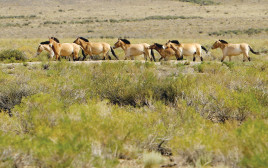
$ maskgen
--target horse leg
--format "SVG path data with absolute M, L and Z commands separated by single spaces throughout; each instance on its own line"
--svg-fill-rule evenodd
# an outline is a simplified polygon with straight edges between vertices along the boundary
M 201 48 L 197 48 L 197 52 L 196 53 L 200 58 L 201 62 L 203 62 L 202 52 Z
M 131 57 L 132 58 L 129 53 L 126 53 L 125 56 L 124 60 L 126 60 Z
M 111 60 L 111 56 L 109 55 L 109 51 L 107 51 L 105 55 L 106 55 L 106 58 L 107 56 L 109 60 Z
M 229 57 L 229 62 L 231 62 L 231 56 L 227 56 Z
M 248 59 L 248 61 L 251 61 L 251 57 L 250 59 L 248 52 L 245 52 L 244 55 L 244 57 Z
M 160 61 L 165 57 L 162 57 L 158 60 Z
M 196 53 L 197 55 L 196 51 L 193 55 L 193 62 L 195 62 L 196 58 Z
M 134 60 L 134 56 L 130 56 L 131 60 Z
M 77 61 L 79 60 L 78 56 L 78 52 L 74 52 L 74 56 L 76 62 Z
M 147 56 L 145 52 L 144 55 L 144 60 L 147 61 Z
M 223 62 L 226 56 L 224 55 L 222 59 L 221 58 L 221 62 Z

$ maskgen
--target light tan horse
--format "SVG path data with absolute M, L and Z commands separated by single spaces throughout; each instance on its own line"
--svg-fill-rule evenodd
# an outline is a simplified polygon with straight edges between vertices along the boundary
M 134 56 L 138 56 L 143 54 L 144 56 L 144 58 L 146 61 L 148 56 L 152 62 L 152 56 L 155 62 L 154 54 L 150 55 L 150 51 L 149 47 L 150 45 L 146 43 L 136 44 L 131 44 L 128 40 L 119 38 L 117 42 L 114 44 L 113 48 L 115 49 L 120 47 L 124 50 L 125 56 L 125 60 L 128 60 L 126 59 L 131 58 L 131 60 L 134 60 Z M 151 50 L 151 53 L 153 53 L 153 50 Z
M 49 41 L 43 41 L 45 42 L 41 42 L 38 47 L 37 50 L 36 56 L 40 55 L 44 50 L 48 51 L 49 53 L 50 58 L 53 59 L 54 55 L 53 49 L 49 46 Z
M 73 56 L 73 60 L 75 61 L 79 59 L 79 57 L 78 55 L 81 48 L 80 47 L 80 46 L 74 43 L 60 43 L 58 39 L 54 37 L 50 37 L 52 38 L 49 38 L 49 45 L 53 50 L 55 54 L 56 60 L 58 60 L 60 56 L 68 57 L 72 55 Z
M 223 40 L 218 40 L 213 44 L 212 49 L 221 48 L 223 55 L 223 56 L 221 60 L 222 63 L 227 55 L 229 57 L 229 61 L 231 61 L 231 56 L 237 56 L 241 54 L 243 54 L 243 62 L 246 61 L 246 57 L 250 62 L 251 60 L 251 58 L 249 56 L 249 51 L 257 55 L 259 55 L 259 52 L 255 52 L 247 43 L 233 44 L 227 42 Z
M 158 60 L 161 61 L 163 59 L 167 60 L 166 59 L 167 57 L 176 56 L 177 59 L 179 59 L 178 54 L 177 56 L 175 52 L 172 48 L 168 48 L 164 49 L 164 46 L 160 44 L 156 43 L 153 43 L 155 44 L 149 46 L 149 49 L 154 49 L 160 54 L 161 58 Z M 152 53 L 151 53 L 152 55 L 154 54 Z
M 118 58 L 113 49 L 108 43 L 102 42 L 89 42 L 88 39 L 86 39 L 82 37 L 78 37 L 74 42 L 76 44 L 80 45 L 83 49 L 86 55 L 90 55 L 91 58 L 91 60 L 93 55 L 98 55 L 103 54 L 103 59 L 104 61 L 106 56 L 107 57 L 111 60 L 111 57 L 109 55 L 109 51 L 111 51 L 114 57 L 118 60 Z M 84 56 L 83 60 L 87 57 L 85 56 Z
M 169 48 L 169 47 L 173 49 L 179 57 L 179 59 L 183 59 L 183 56 L 193 56 L 193 61 L 197 60 L 196 59 L 196 55 L 200 57 L 201 61 L 203 61 L 202 53 L 202 49 L 206 51 L 206 53 L 208 52 L 206 48 L 200 44 L 196 43 L 181 43 L 176 40 L 170 40 L 165 44 L 164 48 Z

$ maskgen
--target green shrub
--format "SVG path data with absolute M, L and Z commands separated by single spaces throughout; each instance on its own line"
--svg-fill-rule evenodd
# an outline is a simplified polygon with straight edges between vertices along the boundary
M 0 168 L 2 162 L 6 161 L 4 167 L 10 166 L 67 167 L 116 167 L 119 163 L 118 158 L 127 158 L 141 165 L 144 151 L 154 151 L 162 140 L 167 140 L 163 146 L 171 149 L 175 157 L 180 157 L 184 166 L 216 166 L 220 164 L 229 167 L 261 167 L 266 164 L 267 143 L 266 145 L 266 127 L 268 98 L 267 89 L 267 61 L 257 61 L 253 63 L 233 63 L 232 68 L 221 64 L 212 62 L 202 63 L 198 70 L 198 65 L 194 67 L 168 64 L 155 65 L 151 63 L 131 62 L 125 62 L 94 64 L 73 64 L 65 61 L 55 63 L 23 66 L 0 66 L 0 94 L 9 100 L 7 104 L 13 105 L 9 108 L 14 117 L 9 117 L 5 112 L 0 112 Z M 189 73 L 185 73 L 187 68 L 196 69 Z
M 267 167 L 268 163 L 268 150 L 267 152 L 268 146 L 267 141 L 268 137 L 267 133 L 268 131 L 268 123 L 262 120 L 258 120 L 252 121 L 254 120 L 250 120 L 246 122 L 236 131 L 237 137 L 240 141 L 239 146 L 241 148 L 243 156 L 241 163 L 241 166 L 244 167 L 254 168 L 256 167 L 263 168 Z
M 0 52 L 0 61 L 9 62 L 22 62 L 27 60 L 26 55 L 25 56 L 24 52 L 14 49 L 10 49 L 8 50 L 4 50 Z

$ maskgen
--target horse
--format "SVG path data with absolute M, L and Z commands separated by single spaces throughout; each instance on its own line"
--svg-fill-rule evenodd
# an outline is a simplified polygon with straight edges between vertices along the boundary
M 163 59 L 167 60 L 166 59 L 166 57 L 174 56 L 175 55 L 177 59 L 177 56 L 175 52 L 172 48 L 168 48 L 164 49 L 164 46 L 160 44 L 156 43 L 153 43 L 155 44 L 149 46 L 149 49 L 154 49 L 160 54 L 161 58 L 158 60 L 161 61 Z M 154 54 L 152 53 L 151 53 L 152 55 Z
M 53 50 L 55 54 L 56 60 L 58 60 L 60 56 L 68 57 L 72 55 L 73 56 L 73 60 L 75 61 L 79 59 L 78 54 L 81 48 L 80 47 L 80 46 L 74 43 L 60 43 L 58 39 L 54 37 L 50 37 L 49 40 L 49 45 Z M 84 54 L 82 50 L 83 56 Z
M 193 61 L 197 60 L 196 59 L 196 55 L 200 57 L 201 61 L 203 61 L 202 52 L 202 48 L 207 54 L 208 50 L 205 47 L 200 44 L 196 43 L 180 43 L 179 41 L 175 40 L 170 40 L 165 44 L 164 48 L 171 48 L 175 51 L 178 56 L 178 60 L 184 59 L 183 58 L 183 56 L 193 56 Z
M 45 42 L 41 42 L 38 47 L 37 50 L 36 56 L 40 55 L 41 52 L 45 50 L 49 52 L 49 55 L 52 60 L 54 56 L 54 54 L 53 50 L 49 45 L 49 41 L 43 41 Z
M 114 44 L 113 49 L 115 49 L 120 47 L 124 50 L 125 56 L 125 58 L 123 59 L 127 60 L 127 58 L 131 58 L 131 60 L 134 60 L 134 56 L 138 56 L 143 54 L 144 56 L 144 58 L 147 62 L 147 57 L 149 57 L 152 62 L 152 58 L 153 58 L 155 62 L 155 58 L 153 53 L 153 49 L 151 49 L 151 57 L 149 51 L 150 51 L 149 47 L 150 45 L 146 43 L 136 44 L 132 44 L 126 39 L 122 39 L 118 38 L 118 41 Z
M 233 44 L 229 43 L 224 40 L 218 40 L 212 45 L 211 49 L 221 48 L 223 55 L 223 56 L 221 60 L 222 63 L 227 55 L 229 57 L 229 61 L 231 61 L 231 56 L 237 56 L 241 54 L 243 54 L 243 62 L 245 62 L 247 57 L 248 61 L 251 61 L 251 58 L 249 56 L 249 51 L 250 51 L 254 54 L 259 55 L 259 52 L 255 52 L 247 43 Z
M 108 57 L 109 60 L 111 60 L 111 58 L 108 53 L 111 51 L 114 57 L 118 60 L 118 58 L 113 49 L 108 43 L 102 42 L 89 42 L 89 40 L 85 38 L 81 37 L 79 37 L 72 43 L 74 43 L 81 46 L 86 54 L 86 55 L 90 55 L 91 60 L 92 58 L 92 56 L 95 55 L 103 54 L 103 60 L 105 60 L 105 57 Z M 85 56 L 84 56 L 83 60 L 87 57 Z

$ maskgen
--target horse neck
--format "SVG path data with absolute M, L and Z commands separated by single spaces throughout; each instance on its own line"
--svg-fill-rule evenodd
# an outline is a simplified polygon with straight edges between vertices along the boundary
M 56 42 L 53 42 L 53 46 L 52 49 L 54 53 L 59 53 L 60 51 L 61 44 Z
M 86 49 L 87 44 L 89 44 L 89 42 L 80 41 L 82 42 L 80 43 L 82 48 L 85 49 Z
M 164 49 L 159 47 L 156 47 L 155 50 L 160 53 L 163 53 L 164 51 Z
M 176 48 L 180 46 L 176 44 L 172 44 L 170 45 L 172 49 L 178 49 Z
M 222 50 L 229 44 L 225 44 L 221 43 L 220 46 L 220 47 Z
M 42 45 L 44 51 L 45 50 L 49 52 L 52 50 L 49 46 L 50 45 Z
M 130 47 L 130 44 L 123 44 L 120 46 L 123 50 L 128 50 L 126 49 Z
M 43 45 L 44 49 L 50 53 L 51 55 L 53 53 L 54 55 L 53 49 L 48 46 L 50 45 Z

